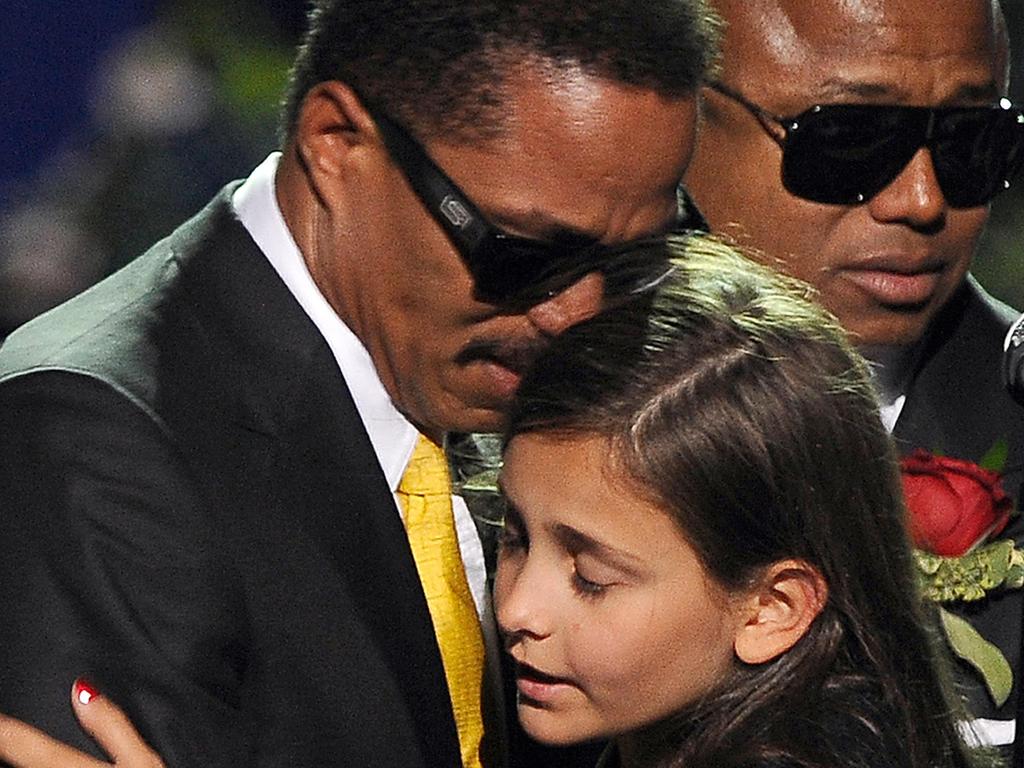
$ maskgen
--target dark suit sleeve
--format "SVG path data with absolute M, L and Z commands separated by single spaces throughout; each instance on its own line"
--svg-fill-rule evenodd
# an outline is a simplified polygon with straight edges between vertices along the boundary
M 72 679 L 84 674 L 126 708 L 147 739 L 170 765 L 244 765 L 253 737 L 246 729 L 241 686 L 246 664 L 243 610 L 231 579 L 231 563 L 179 454 L 158 418 L 130 396 L 90 376 L 58 371 L 25 374 L 0 385 L 0 710 L 27 720 L 62 740 L 100 755 L 80 730 L 68 704 Z

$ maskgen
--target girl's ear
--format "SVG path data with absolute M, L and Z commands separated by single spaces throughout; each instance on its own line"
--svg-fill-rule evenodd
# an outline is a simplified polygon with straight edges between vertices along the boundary
M 827 583 L 817 568 L 801 560 L 783 560 L 769 566 L 758 587 L 744 600 L 742 614 L 744 620 L 735 637 L 734 649 L 738 658 L 749 664 L 759 664 L 769 661 L 786 652 L 800 640 L 826 603 L 828 595 Z

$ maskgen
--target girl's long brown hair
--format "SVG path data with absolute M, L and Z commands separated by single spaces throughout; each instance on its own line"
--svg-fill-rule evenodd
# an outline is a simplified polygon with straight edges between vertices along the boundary
M 554 436 L 600 435 L 609 439 L 614 456 L 657 505 L 672 514 L 700 555 L 709 575 L 728 590 L 744 589 L 772 562 L 796 557 L 818 568 L 830 587 L 827 604 L 798 645 L 772 662 L 750 666 L 737 661 L 729 679 L 708 697 L 642 734 L 653 765 L 718 768 L 732 765 L 929 768 L 970 765 L 932 646 L 928 619 L 915 583 L 894 452 L 881 422 L 866 366 L 834 319 L 810 300 L 810 288 L 747 260 L 730 247 L 710 238 L 693 237 L 639 245 L 651 263 L 672 262 L 671 274 L 651 293 L 608 311 L 559 337 L 522 385 L 508 435 L 539 431 Z

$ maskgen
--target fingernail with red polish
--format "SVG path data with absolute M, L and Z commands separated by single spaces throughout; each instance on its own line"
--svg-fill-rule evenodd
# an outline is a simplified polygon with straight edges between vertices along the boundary
M 84 678 L 80 678 L 75 681 L 73 688 L 73 696 L 75 700 L 82 704 L 87 704 L 95 698 L 100 695 L 99 691 L 91 682 Z

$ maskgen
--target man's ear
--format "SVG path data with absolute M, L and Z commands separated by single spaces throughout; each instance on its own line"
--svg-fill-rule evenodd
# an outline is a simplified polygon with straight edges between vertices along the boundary
M 769 566 L 756 589 L 742 600 L 742 622 L 734 641 L 734 650 L 739 659 L 750 664 L 760 664 L 771 660 L 791 649 L 804 635 L 827 601 L 828 587 L 823 576 L 816 568 L 801 560 L 782 560 Z
M 339 81 L 325 81 L 313 86 L 305 96 L 296 122 L 294 139 L 295 149 L 310 180 L 321 199 L 329 197 L 330 186 L 344 176 L 348 164 L 361 158 L 365 149 L 378 153 L 386 152 L 375 123 L 359 97 L 350 87 Z

